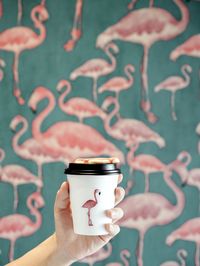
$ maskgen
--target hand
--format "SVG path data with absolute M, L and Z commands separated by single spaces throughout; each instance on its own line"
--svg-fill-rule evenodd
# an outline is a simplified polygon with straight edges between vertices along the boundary
M 55 236 L 57 245 L 56 252 L 56 257 L 64 263 L 61 265 L 66 265 L 67 262 L 69 265 L 74 262 L 92 254 L 96 252 L 112 239 L 115 235 L 119 233 L 120 229 L 116 222 L 123 216 L 123 212 L 121 208 L 114 208 L 106 211 L 106 215 L 112 219 L 113 223 L 111 224 L 106 224 L 105 227 L 108 232 L 108 235 L 96 236 L 89 236 L 79 235 L 75 234 L 73 230 L 72 217 L 70 208 L 69 191 L 69 186 L 68 182 L 64 182 L 57 193 L 55 203 L 54 209 L 55 221 Z M 125 194 L 123 187 L 117 187 L 115 190 L 115 205 L 117 205 L 123 198 Z M 122 179 L 122 175 L 119 175 L 118 182 L 119 184 Z

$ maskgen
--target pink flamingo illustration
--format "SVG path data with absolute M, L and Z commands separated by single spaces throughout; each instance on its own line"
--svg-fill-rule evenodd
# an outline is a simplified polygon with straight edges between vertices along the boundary
M 2 0 L 0 0 L 0 18 L 2 18 L 3 14 L 3 5 Z
M 126 144 L 127 147 L 131 147 L 137 143 L 151 142 L 155 142 L 161 148 L 165 146 L 165 140 L 158 134 L 152 130 L 141 121 L 134 119 L 125 119 L 120 118 L 115 124 L 111 126 L 111 121 L 114 116 L 118 114 L 119 110 L 119 104 L 115 97 L 108 96 L 104 101 L 102 105 L 103 110 L 107 110 L 110 105 L 113 104 L 115 106 L 113 110 L 110 114 L 108 114 L 105 120 L 104 126 L 108 134 L 114 138 L 119 140 L 123 140 Z
M 166 165 L 159 160 L 159 159 L 152 155 L 146 154 L 140 154 L 136 156 L 134 156 L 134 154 L 136 150 L 139 146 L 137 143 L 136 145 L 132 147 L 128 153 L 127 157 L 127 161 L 131 170 L 131 172 L 134 170 L 142 171 L 144 173 L 145 177 L 145 192 L 149 192 L 149 174 L 153 173 L 169 171 Z
M 116 60 L 112 53 L 110 52 L 110 48 L 115 54 L 119 52 L 119 51 L 118 47 L 114 44 L 108 44 L 105 48 L 104 50 L 111 62 L 112 63 L 110 63 L 103 59 L 99 58 L 95 58 L 87 61 L 82 65 L 76 69 L 71 73 L 70 78 L 71 80 L 75 80 L 77 77 L 82 76 L 88 77 L 93 79 L 93 97 L 94 101 L 97 101 L 97 91 L 96 93 L 97 85 L 97 81 L 100 76 L 103 76 L 108 74 L 114 71 L 116 67 Z
M 151 110 L 151 103 L 149 99 L 148 86 L 148 77 L 147 73 L 148 59 L 149 50 L 154 43 L 161 40 L 166 41 L 173 39 L 184 31 L 189 21 L 189 13 L 187 8 L 182 0 L 172 0 L 176 4 L 180 11 L 182 16 L 181 20 L 176 20 L 170 13 L 163 9 L 154 7 L 146 8 L 142 8 L 138 10 L 134 10 L 127 15 L 121 19 L 115 24 L 109 27 L 102 33 L 98 36 L 97 41 L 97 47 L 103 48 L 109 43 L 115 40 L 120 40 L 128 42 L 137 43 L 143 45 L 144 49 L 144 54 L 141 66 L 142 77 L 142 94 L 141 107 L 150 122 L 155 123 L 157 119 L 155 115 Z
M 133 65 L 129 64 L 125 66 L 124 71 L 128 79 L 127 79 L 123 77 L 116 77 L 112 78 L 102 85 L 98 90 L 99 94 L 100 93 L 107 91 L 111 91 L 115 92 L 117 100 L 119 101 L 119 93 L 123 90 L 129 89 L 132 85 L 134 81 L 133 77 L 131 73 L 134 73 L 135 69 Z
M 83 123 L 83 119 L 91 117 L 97 116 L 104 120 L 106 116 L 105 112 L 93 102 L 85 98 L 78 97 L 74 97 L 70 99 L 66 102 L 65 101 L 66 96 L 70 93 L 71 89 L 71 84 L 69 81 L 65 80 L 60 80 L 57 86 L 57 91 L 61 92 L 64 86 L 66 89 L 61 95 L 59 98 L 58 103 L 61 110 L 67 114 L 77 116 L 80 122 Z
M 160 266 L 186 266 L 185 258 L 187 257 L 187 251 L 183 249 L 181 249 L 177 251 L 177 256 L 180 261 L 181 264 L 178 263 L 174 261 L 168 261 L 161 264 Z
M 168 245 L 172 245 L 176 240 L 179 240 L 192 241 L 196 243 L 196 247 L 195 264 L 193 265 L 197 266 L 200 266 L 200 217 L 196 217 L 198 218 L 194 218 L 187 221 L 177 229 L 174 231 L 167 237 L 166 242 Z
M 171 76 L 167 78 L 167 79 L 163 81 L 155 87 L 155 92 L 159 92 L 161 90 L 166 90 L 171 92 L 172 93 L 171 100 L 171 111 L 173 120 L 177 120 L 177 118 L 175 110 L 175 95 L 177 90 L 181 90 L 187 87 L 190 83 L 190 77 L 188 73 L 187 72 L 191 73 L 192 71 L 192 69 L 190 65 L 186 64 L 181 67 L 181 71 L 183 74 L 184 78 L 177 76 Z
M 107 248 L 105 249 L 104 247 L 100 249 L 100 250 L 89 256 L 88 256 L 78 262 L 84 263 L 86 263 L 90 266 L 93 266 L 96 262 L 104 260 L 110 256 L 112 252 L 112 245 L 108 242 L 106 245 Z
M 197 134 L 200 135 L 200 122 L 197 126 L 196 131 Z M 200 155 L 200 142 L 199 140 L 198 147 L 198 151 Z
M 120 257 L 123 262 L 123 265 L 125 266 L 129 266 L 129 262 L 128 260 L 131 256 L 130 252 L 129 251 L 125 249 L 126 250 L 122 250 L 120 253 Z M 106 266 L 122 266 L 122 264 L 117 262 L 113 262 L 106 264 Z
M 48 99 L 48 105 L 42 111 L 33 121 L 32 125 L 32 129 L 33 137 L 37 140 L 42 142 L 44 146 L 48 149 L 50 153 L 54 154 L 56 156 L 63 156 L 69 160 L 67 161 L 72 161 L 78 157 L 94 157 L 102 155 L 106 155 L 113 156 L 119 158 L 120 162 L 124 164 L 124 156 L 122 152 L 113 144 L 105 139 L 98 131 L 90 126 L 77 122 L 68 121 L 66 122 L 63 121 L 55 123 L 44 132 L 40 132 L 41 125 L 43 121 L 54 108 L 56 103 L 53 93 L 47 89 L 43 87 L 37 87 L 34 91 L 29 101 L 29 107 L 34 111 L 36 111 L 38 103 L 45 99 Z
M 68 162 L 67 158 L 55 154 L 50 152 L 50 150 L 45 147 L 42 142 L 40 142 L 34 138 L 30 138 L 19 145 L 20 139 L 27 131 L 28 127 L 28 123 L 26 119 L 22 116 L 20 115 L 16 115 L 12 120 L 10 124 L 10 128 L 14 131 L 16 131 L 17 126 L 21 124 L 22 124 L 22 128 L 15 134 L 13 138 L 12 143 L 13 148 L 16 153 L 16 154 L 25 159 L 31 160 L 35 162 L 37 164 L 38 170 L 38 177 L 42 178 L 42 165 L 45 163 L 49 163 L 59 161 L 63 162 L 67 164 Z
M 200 34 L 199 34 L 191 36 L 189 39 L 188 39 L 182 44 L 175 48 L 170 54 L 170 59 L 174 61 L 181 56 L 184 55 L 195 57 L 199 58 L 200 56 Z
M 34 175 L 28 170 L 26 168 L 19 165 L 14 164 L 10 164 L 3 167 L 0 167 L 0 181 L 7 182 L 5 183 L 9 183 L 13 186 L 14 192 L 14 203 L 13 207 L 14 211 L 17 209 L 18 201 L 18 196 L 17 187 L 20 185 L 24 184 L 28 184 L 32 183 L 36 185 L 40 190 L 43 185 L 42 182 L 38 177 Z M 5 157 L 5 153 L 3 149 L 0 148 L 0 162 L 2 162 L 3 161 Z
M 35 222 L 34 222 L 28 217 L 24 215 L 18 214 L 13 214 L 0 218 L 0 238 L 8 239 L 11 243 L 9 255 L 9 260 L 12 261 L 14 257 L 14 249 L 16 240 L 21 237 L 25 237 L 33 234 L 40 228 L 42 221 L 42 217 L 38 209 L 43 207 L 44 205 L 44 201 L 40 193 L 36 192 L 35 192 L 29 196 L 27 200 L 27 205 L 29 209 L 31 214 L 35 217 Z
M 73 25 L 71 32 L 71 36 L 72 38 L 66 42 L 65 46 L 64 44 L 64 49 L 68 52 L 73 50 L 77 42 L 80 38 L 82 33 L 82 28 L 81 30 L 82 24 L 82 14 L 83 4 L 83 0 L 76 0 L 76 4 L 74 20 Z
M 92 221 L 90 212 L 92 208 L 94 208 L 98 203 L 97 196 L 98 194 L 98 198 L 101 194 L 101 191 L 99 189 L 95 189 L 94 192 L 94 200 L 90 200 L 92 199 L 86 201 L 82 206 L 83 208 L 87 208 L 88 210 L 88 214 L 87 212 L 88 218 L 88 226 L 93 226 L 93 222 Z
M 171 204 L 164 196 L 160 194 L 147 192 L 129 196 L 122 201 L 118 206 L 124 210 L 124 214 L 123 218 L 119 222 L 120 226 L 133 229 L 137 229 L 139 232 L 139 238 L 137 250 L 137 258 L 138 266 L 143 266 L 143 257 L 144 238 L 146 233 L 151 227 L 155 226 L 159 226 L 168 224 L 177 218 L 182 212 L 184 208 L 185 204 L 185 198 L 184 194 L 178 186 L 174 182 L 171 178 L 170 171 L 164 173 L 164 179 L 167 184 L 172 190 L 175 194 L 177 199 L 177 204 L 175 205 Z
M 8 29 L 0 33 L 0 50 L 11 51 L 9 52 L 14 52 L 13 74 L 14 78 L 14 95 L 17 99 L 20 104 L 24 104 L 24 100 L 21 95 L 21 92 L 19 86 L 18 64 L 20 55 L 24 50 L 28 49 L 32 49 L 38 46 L 43 42 L 46 37 L 46 29 L 42 23 L 48 19 L 48 13 L 43 5 L 35 6 L 31 12 L 31 17 L 34 23 L 36 29 L 39 29 L 40 34 L 38 35 L 33 31 L 30 28 L 26 27 L 19 26 Z M 37 16 L 38 13 L 38 18 Z

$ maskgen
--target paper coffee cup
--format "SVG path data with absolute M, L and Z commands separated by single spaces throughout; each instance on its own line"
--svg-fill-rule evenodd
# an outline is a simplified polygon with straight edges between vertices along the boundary
M 64 170 L 68 178 L 70 189 L 70 201 L 72 214 L 74 233 L 82 235 L 105 235 L 109 233 L 105 229 L 104 225 L 113 221 L 105 215 L 105 211 L 114 207 L 115 196 L 114 192 L 118 182 L 118 177 L 121 172 L 116 163 L 110 163 L 111 158 L 107 158 L 107 163 L 104 157 L 101 161 L 100 158 L 87 159 L 87 162 L 82 159 L 78 158 L 75 162 L 69 164 L 68 168 Z

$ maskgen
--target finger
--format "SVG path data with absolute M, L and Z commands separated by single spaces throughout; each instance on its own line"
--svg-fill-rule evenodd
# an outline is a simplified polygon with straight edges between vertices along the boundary
M 114 224 L 116 222 L 123 217 L 124 213 L 122 209 L 120 208 L 112 208 L 114 209 L 107 210 L 106 213 L 107 217 L 111 218 L 113 221 Z
M 123 174 L 119 174 L 118 179 L 118 184 L 122 182 L 121 181 L 123 180 Z
M 67 182 L 63 182 L 60 188 L 57 193 L 55 203 L 55 209 L 59 210 L 60 209 L 66 208 L 67 201 L 69 200 L 69 183 Z
M 123 199 L 125 195 L 125 190 L 121 187 L 117 187 L 115 190 L 115 205 L 119 204 Z

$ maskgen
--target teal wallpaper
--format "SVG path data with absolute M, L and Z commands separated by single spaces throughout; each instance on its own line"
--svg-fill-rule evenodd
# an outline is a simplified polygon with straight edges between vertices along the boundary
M 122 185 L 126 190 L 125 200 L 120 204 L 126 215 L 119 221 L 121 233 L 104 248 L 95 254 L 75 264 L 102 265 L 172 266 L 177 265 L 200 266 L 200 94 L 200 1 L 166 0 L 149 1 L 125 0 L 41 0 L 0 0 L 0 265 L 4 265 L 9 261 L 22 255 L 54 232 L 53 211 L 54 198 L 61 183 L 66 178 L 63 173 L 66 164 L 79 156 L 116 156 L 120 158 L 124 177 Z

